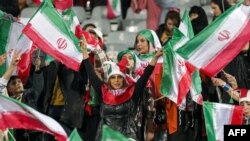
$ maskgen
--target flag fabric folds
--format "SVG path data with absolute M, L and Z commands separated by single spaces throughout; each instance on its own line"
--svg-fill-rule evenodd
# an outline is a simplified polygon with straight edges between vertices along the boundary
M 64 64 L 68 67 L 78 72 L 82 58 L 81 50 L 78 44 L 78 39 L 65 23 L 62 17 L 56 10 L 53 6 L 53 4 L 49 1 L 44 1 L 38 10 L 35 14 L 31 19 L 24 29 L 23 32 L 25 34 L 40 48 L 46 53 L 48 54 L 57 60 L 58 60 Z
M 36 130 L 48 133 L 53 135 L 56 137 L 57 141 L 66 141 L 68 137 L 66 133 L 60 124 L 53 119 L 47 116 L 42 114 L 30 107 L 18 101 L 8 97 L 1 95 L 0 96 L 0 104 L 1 102 L 0 111 L 0 130 L 5 130 L 9 128 L 18 128 L 25 129 Z
M 244 46 L 250 39 L 250 32 L 248 31 L 250 27 L 250 10 L 249 6 L 245 6 L 240 2 L 234 6 L 229 9 L 221 15 L 206 28 L 182 47 L 177 50 L 177 53 L 190 63 L 200 70 L 206 74 L 211 77 L 215 75 L 229 63 L 241 50 Z
M 232 105 L 219 103 L 205 102 L 203 102 L 203 111 L 205 120 L 205 124 L 208 140 L 209 141 L 223 141 L 224 139 L 224 125 L 241 125 L 243 121 L 243 107 L 241 106 Z
M 0 38 L 0 54 L 6 54 L 7 59 L 6 64 L 2 65 L 0 68 L 0 75 L 2 76 L 5 72 L 6 70 L 9 66 L 12 59 L 14 49 L 15 50 L 20 51 L 21 59 L 21 60 L 18 64 L 17 69 L 14 73 L 15 75 L 19 75 L 20 78 L 25 82 L 25 81 L 29 75 L 31 61 L 32 47 L 33 43 L 32 42 L 26 35 L 22 34 L 22 31 L 24 27 L 24 25 L 16 21 L 14 21 L 4 17 L 4 13 L 0 18 L 0 24 L 1 22 L 0 31 L 1 29 Z
M 102 130 L 102 140 L 100 141 L 130 141 L 130 139 L 129 139 L 119 132 L 116 131 L 106 125 L 103 125 Z
M 77 131 L 77 129 L 74 129 L 70 135 L 68 141 L 83 141 Z
M 107 0 L 107 17 L 108 19 L 112 19 L 117 17 L 121 15 L 121 0 Z

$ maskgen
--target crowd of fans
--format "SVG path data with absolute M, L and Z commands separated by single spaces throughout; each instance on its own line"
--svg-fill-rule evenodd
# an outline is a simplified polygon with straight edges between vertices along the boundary
M 83 140 L 88 141 L 101 141 L 101 128 L 104 123 L 134 141 L 207 141 L 202 106 L 192 101 L 189 94 L 187 94 L 185 109 L 181 109 L 172 101 L 162 95 L 160 91 L 160 81 L 162 73 L 162 47 L 172 38 L 174 29 L 179 27 L 181 20 L 181 15 L 179 7 L 173 7 L 169 8 L 163 24 L 159 25 L 159 20 L 161 8 L 156 1 L 150 0 L 140 0 L 136 4 L 149 4 L 133 8 L 137 12 L 142 8 L 155 9 L 148 16 L 148 28 L 138 32 L 135 39 L 133 48 L 129 47 L 119 52 L 117 58 L 117 63 L 113 61 L 105 54 L 106 46 L 101 31 L 93 24 L 84 25 L 83 30 L 93 35 L 100 44 L 101 50 L 95 50 L 89 53 L 87 50 L 87 44 L 84 35 L 79 43 L 82 50 L 83 60 L 79 71 L 77 72 L 68 68 L 58 60 L 48 61 L 47 56 L 43 51 L 37 48 L 33 54 L 33 59 L 29 77 L 27 82 L 23 83 L 19 76 L 12 75 L 20 59 L 20 53 L 15 51 L 9 67 L 0 80 L 0 89 L 3 94 L 18 100 L 47 115 L 58 121 L 69 135 L 73 129 L 77 128 Z M 250 89 L 250 84 L 249 43 L 244 47 L 239 55 L 231 62 L 216 76 L 211 78 L 201 73 L 203 100 L 228 104 L 240 105 L 244 106 L 244 123 L 249 125 L 250 119 L 250 96 L 241 98 L 237 89 L 241 88 Z M 205 10 L 199 5 L 194 5 L 189 10 L 189 14 L 193 29 L 194 34 L 196 35 L 209 25 Z M 18 17 L 22 9 L 33 5 L 32 1 L 20 0 L 1 0 L 0 5 L 0 10 Z M 14 134 L 17 141 L 51 141 L 55 140 L 51 135 L 39 132 L 20 129 L 16 129 Z M 237 2 L 236 0 L 227 1 L 225 0 L 211 0 L 210 5 L 214 15 L 213 21 L 229 8 Z M 125 12 L 129 6 L 135 4 L 136 0 L 121 0 L 123 5 L 122 9 L 123 13 L 122 18 L 126 17 Z M 93 0 L 91 3 L 91 8 L 100 5 L 106 5 L 106 0 Z M 79 5 L 86 8 L 88 0 L 75 0 L 73 5 Z M 0 66 L 6 62 L 6 54 L 0 54 Z M 157 16 L 152 15 L 153 12 Z

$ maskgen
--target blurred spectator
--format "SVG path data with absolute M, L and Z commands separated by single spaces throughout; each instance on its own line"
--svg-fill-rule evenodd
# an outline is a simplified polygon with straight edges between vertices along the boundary
M 235 5 L 238 1 L 239 0 L 229 0 L 229 4 L 231 5 Z
M 194 32 L 194 35 L 198 34 L 201 31 L 208 25 L 208 21 L 207 16 L 203 8 L 198 6 L 194 6 L 190 8 L 189 14 L 190 18 Z
M 180 21 L 181 20 L 179 10 L 174 8 L 175 9 L 170 9 L 168 13 L 166 14 L 165 23 L 160 25 L 157 31 L 156 30 L 157 35 L 160 40 L 162 45 L 166 43 L 172 36 L 174 27 L 179 27 Z
M 19 4 L 20 13 L 24 8 L 28 7 L 27 2 L 27 0 L 18 0 L 18 6 Z
M 162 11 L 160 6 L 157 4 L 155 0 L 132 0 L 131 3 L 131 8 L 132 8 L 134 12 L 139 13 L 141 10 L 146 9 L 147 9 L 147 29 L 157 30 L 160 19 L 161 11 Z
M 0 0 L 0 10 L 1 10 L 7 13 L 11 14 L 15 17 L 18 17 L 20 13 L 20 10 L 18 4 L 18 0 Z
M 225 11 L 230 7 L 230 6 L 227 0 L 211 0 L 210 6 L 211 6 L 214 16 L 213 19 L 214 20 Z

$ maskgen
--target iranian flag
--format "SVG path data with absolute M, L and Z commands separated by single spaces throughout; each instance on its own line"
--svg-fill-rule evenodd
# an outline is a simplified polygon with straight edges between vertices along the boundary
M 226 11 L 206 28 L 182 47 L 177 50 L 177 53 L 183 57 L 186 60 L 206 74 L 211 77 L 215 75 L 236 56 L 250 39 L 250 31 L 249 33 L 250 25 L 250 7 L 244 5 L 240 2 Z
M 119 0 L 107 0 L 107 17 L 108 19 L 112 19 L 117 17 L 121 15 L 121 1 Z
M 16 128 L 23 129 L 36 130 L 48 133 L 55 136 L 57 140 L 58 141 L 66 141 L 68 137 L 61 125 L 53 119 L 47 116 L 42 114 L 30 107 L 18 101 L 8 97 L 1 95 L 0 96 L 0 125 L 0 130 L 5 130 L 9 128 Z
M 102 130 L 102 140 L 100 141 L 131 141 L 130 139 L 126 137 L 122 134 L 119 132 L 112 129 L 106 125 L 103 125 Z
M 66 24 L 70 29 L 76 36 L 76 37 L 81 38 L 82 34 L 82 29 L 79 21 L 75 13 L 72 9 L 73 8 L 69 8 L 69 9 L 64 10 L 62 14 L 64 20 Z
M 201 82 L 202 84 L 201 80 L 199 70 L 198 70 L 193 66 L 190 63 L 186 62 L 185 63 L 185 64 L 188 70 L 191 75 L 192 82 L 191 85 L 190 90 L 190 94 L 192 98 L 192 100 L 199 104 L 201 104 L 203 99 L 201 93 L 202 89 Z M 192 25 L 190 19 L 189 14 L 187 10 L 186 9 L 183 15 L 182 20 L 178 29 L 183 35 L 179 41 L 174 45 L 174 49 L 175 51 L 181 47 L 191 39 L 194 37 L 194 34 Z
M 208 139 L 208 141 L 224 141 L 224 125 L 241 125 L 243 121 L 243 107 L 241 106 L 232 105 L 219 103 L 203 102 L 203 109 L 205 121 L 206 130 Z
M 21 60 L 18 64 L 17 68 L 13 75 L 17 75 L 21 78 L 24 83 L 29 75 L 31 61 L 32 47 L 32 42 L 26 35 L 22 34 L 22 31 L 24 27 L 24 25 L 15 21 L 11 21 L 10 19 L 5 18 L 4 14 L 0 17 L 0 21 L 1 25 L 0 28 L 1 32 L 0 37 L 0 54 L 6 54 L 7 59 L 6 63 L 2 66 L 0 68 L 1 77 L 3 75 L 10 64 L 13 55 L 13 51 L 16 50 L 20 51 L 21 56 Z
M 163 47 L 163 71 L 160 89 L 162 94 L 167 97 L 174 102 L 179 106 L 183 101 L 191 86 L 192 78 L 191 80 L 191 75 L 186 66 L 185 61 L 182 57 L 175 53 L 173 46 L 181 39 L 183 35 L 178 29 L 174 29 L 174 35 L 170 41 Z
M 187 11 L 185 11 L 183 17 L 182 16 L 182 21 L 179 27 L 179 29 L 174 29 L 173 33 L 173 37 L 167 44 L 164 48 L 164 52 L 163 57 L 164 57 L 163 70 L 164 70 L 161 83 L 161 90 L 162 94 L 169 98 L 179 106 L 181 107 L 185 107 L 186 100 L 185 98 L 187 93 L 190 91 L 192 99 L 197 103 L 201 103 L 201 81 L 199 76 L 199 72 L 195 70 L 195 68 L 184 60 L 181 56 L 178 55 L 175 51 L 182 46 L 194 36 L 192 26 L 190 21 L 189 16 Z
M 80 47 L 78 45 L 78 40 L 76 36 L 74 34 L 68 27 L 64 21 L 62 17 L 56 10 L 51 2 L 52 1 L 44 1 L 36 13 L 31 19 L 24 29 L 23 32 L 25 34 L 40 48 L 46 53 L 48 54 L 57 60 L 58 60 L 64 64 L 68 67 L 74 70 L 78 71 L 82 60 L 82 56 Z

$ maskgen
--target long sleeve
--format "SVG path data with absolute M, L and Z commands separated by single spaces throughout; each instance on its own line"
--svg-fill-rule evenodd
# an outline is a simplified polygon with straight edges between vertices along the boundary
M 143 91 L 147 83 L 147 82 L 155 67 L 155 66 L 148 65 L 145 69 L 143 74 L 138 80 L 135 85 L 135 91 L 132 98 L 133 100 L 133 101 L 137 102 L 139 98 L 141 95 L 142 93 L 143 95 Z
M 84 63 L 81 65 L 84 65 L 86 69 L 87 74 L 89 78 L 89 80 L 95 90 L 97 94 L 101 94 L 102 93 L 101 91 L 101 87 L 103 83 L 98 77 L 95 72 L 92 65 L 91 64 L 89 59 L 84 59 L 82 63 Z
M 32 87 L 28 89 L 25 90 L 23 97 L 23 102 L 27 104 L 36 109 L 38 109 L 39 105 L 38 101 L 41 95 L 43 90 L 44 90 L 44 79 L 43 72 L 44 71 L 40 70 L 37 72 L 33 72 L 32 76 L 31 74 L 32 83 Z

